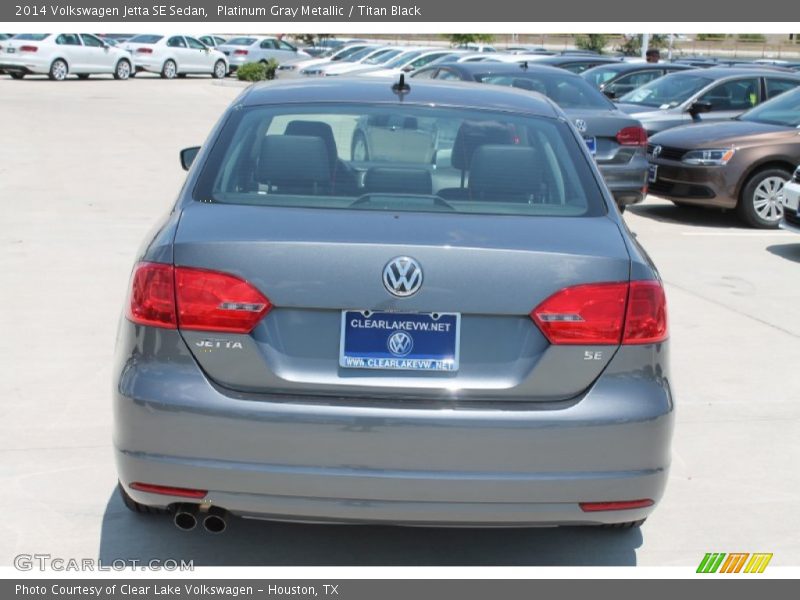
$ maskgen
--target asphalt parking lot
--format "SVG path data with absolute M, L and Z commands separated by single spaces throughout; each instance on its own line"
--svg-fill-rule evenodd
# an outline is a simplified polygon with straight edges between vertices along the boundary
M 115 491 L 116 477 L 111 448 L 111 363 L 116 325 L 137 247 L 160 214 L 169 209 L 183 179 L 177 151 L 201 143 L 225 106 L 242 90 L 237 82 L 197 78 L 169 81 L 147 76 L 120 83 L 109 78 L 54 83 L 40 77 L 16 81 L 0 75 L 0 200 L 3 210 L 0 231 L 1 302 L 0 387 L 0 565 L 10 565 L 16 553 L 44 553 L 67 558 L 185 558 L 199 565 L 697 565 L 705 552 L 773 552 L 772 565 L 800 565 L 800 471 L 800 377 L 796 374 L 800 333 L 800 237 L 787 232 L 744 229 L 733 214 L 680 208 L 654 197 L 626 212 L 626 220 L 655 260 L 665 280 L 671 312 L 672 372 L 678 407 L 671 479 L 664 502 L 640 530 L 620 532 L 585 529 L 472 530 L 298 525 L 234 520 L 225 535 L 178 531 L 166 517 L 138 517 L 125 509 Z

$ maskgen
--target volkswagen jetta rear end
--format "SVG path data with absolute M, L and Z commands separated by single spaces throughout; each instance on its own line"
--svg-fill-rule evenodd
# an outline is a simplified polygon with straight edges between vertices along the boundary
M 174 210 L 145 245 L 134 268 L 117 344 L 114 437 L 121 489 L 129 507 L 139 510 L 170 509 L 184 526 L 203 515 L 303 521 L 475 526 L 594 524 L 637 524 L 655 508 L 666 483 L 673 420 L 664 293 L 656 269 L 625 227 L 580 136 L 556 106 L 544 98 L 507 88 L 414 82 L 412 86 L 339 79 L 251 87 L 232 104 L 195 159 Z M 383 124 L 370 134 L 369 152 L 351 152 L 356 129 L 365 122 Z

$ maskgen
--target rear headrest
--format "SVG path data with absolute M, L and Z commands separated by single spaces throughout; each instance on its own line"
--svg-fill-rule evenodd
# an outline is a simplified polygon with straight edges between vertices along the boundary
M 542 178 L 542 167 L 535 149 L 529 146 L 495 145 L 483 145 L 475 149 L 470 169 L 469 182 L 469 194 L 471 199 L 481 199 L 505 201 L 530 201 L 538 194 Z
M 462 170 L 469 169 L 475 149 L 482 145 L 491 144 L 511 144 L 513 140 L 513 134 L 508 126 L 497 122 L 486 121 L 482 122 L 464 121 L 460 127 L 455 139 L 452 151 L 451 163 L 453 167 Z
M 403 193 L 427 195 L 432 194 L 432 180 L 430 172 L 423 169 L 403 168 L 373 167 L 366 172 L 364 180 L 364 188 L 366 192 L 381 193 Z
M 332 168 L 338 159 L 338 152 L 332 128 L 329 124 L 319 121 L 294 120 L 288 123 L 284 133 L 286 135 L 319 137 L 324 141 Z
M 262 142 L 257 173 L 257 179 L 260 183 L 293 187 L 311 184 L 326 184 L 331 182 L 331 172 L 328 154 L 325 143 L 320 137 L 312 136 L 280 135 L 267 135 Z

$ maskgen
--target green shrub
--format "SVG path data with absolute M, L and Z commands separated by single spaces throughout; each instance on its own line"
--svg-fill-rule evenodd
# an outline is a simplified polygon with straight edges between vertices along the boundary
M 249 81 L 254 82 L 274 79 L 278 64 L 273 58 L 266 62 L 251 63 L 247 63 L 241 66 L 237 71 L 237 76 L 240 81 Z
M 738 40 L 742 42 L 755 43 L 762 43 L 766 42 L 766 37 L 762 34 L 758 34 L 749 33 L 745 34 L 738 34 Z
M 602 54 L 608 42 L 609 36 L 601 34 L 588 34 L 584 35 L 578 35 L 575 39 L 575 44 L 577 48 L 596 52 Z
M 728 36 L 723 33 L 701 33 L 696 36 L 697 41 L 723 41 Z

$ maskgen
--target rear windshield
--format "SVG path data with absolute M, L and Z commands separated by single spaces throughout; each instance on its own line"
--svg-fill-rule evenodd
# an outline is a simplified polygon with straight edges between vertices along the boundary
M 558 120 L 489 111 L 390 105 L 258 106 L 232 112 L 202 169 L 193 196 L 203 202 L 310 208 L 489 214 L 502 215 L 591 216 L 606 213 L 600 189 L 578 140 L 567 124 Z
M 128 40 L 129 43 L 148 44 L 154 44 L 160 41 L 164 37 L 159 35 L 152 35 L 146 34 L 144 35 L 139 35 L 135 36 Z
M 568 73 L 538 73 L 534 72 L 526 73 L 521 68 L 519 73 L 507 74 L 479 74 L 474 77 L 478 82 L 515 87 L 525 90 L 538 92 L 548 97 L 562 108 L 610 109 L 614 108 L 613 104 L 600 92 L 583 79 Z
M 38 34 L 26 34 L 22 33 L 24 34 L 19 34 L 15 35 L 12 39 L 18 40 L 37 41 L 43 41 L 52 34 L 45 33 Z
M 225 43 L 225 45 L 244 46 L 248 46 L 253 44 L 257 41 L 256 38 L 248 37 L 238 37 L 230 40 Z

